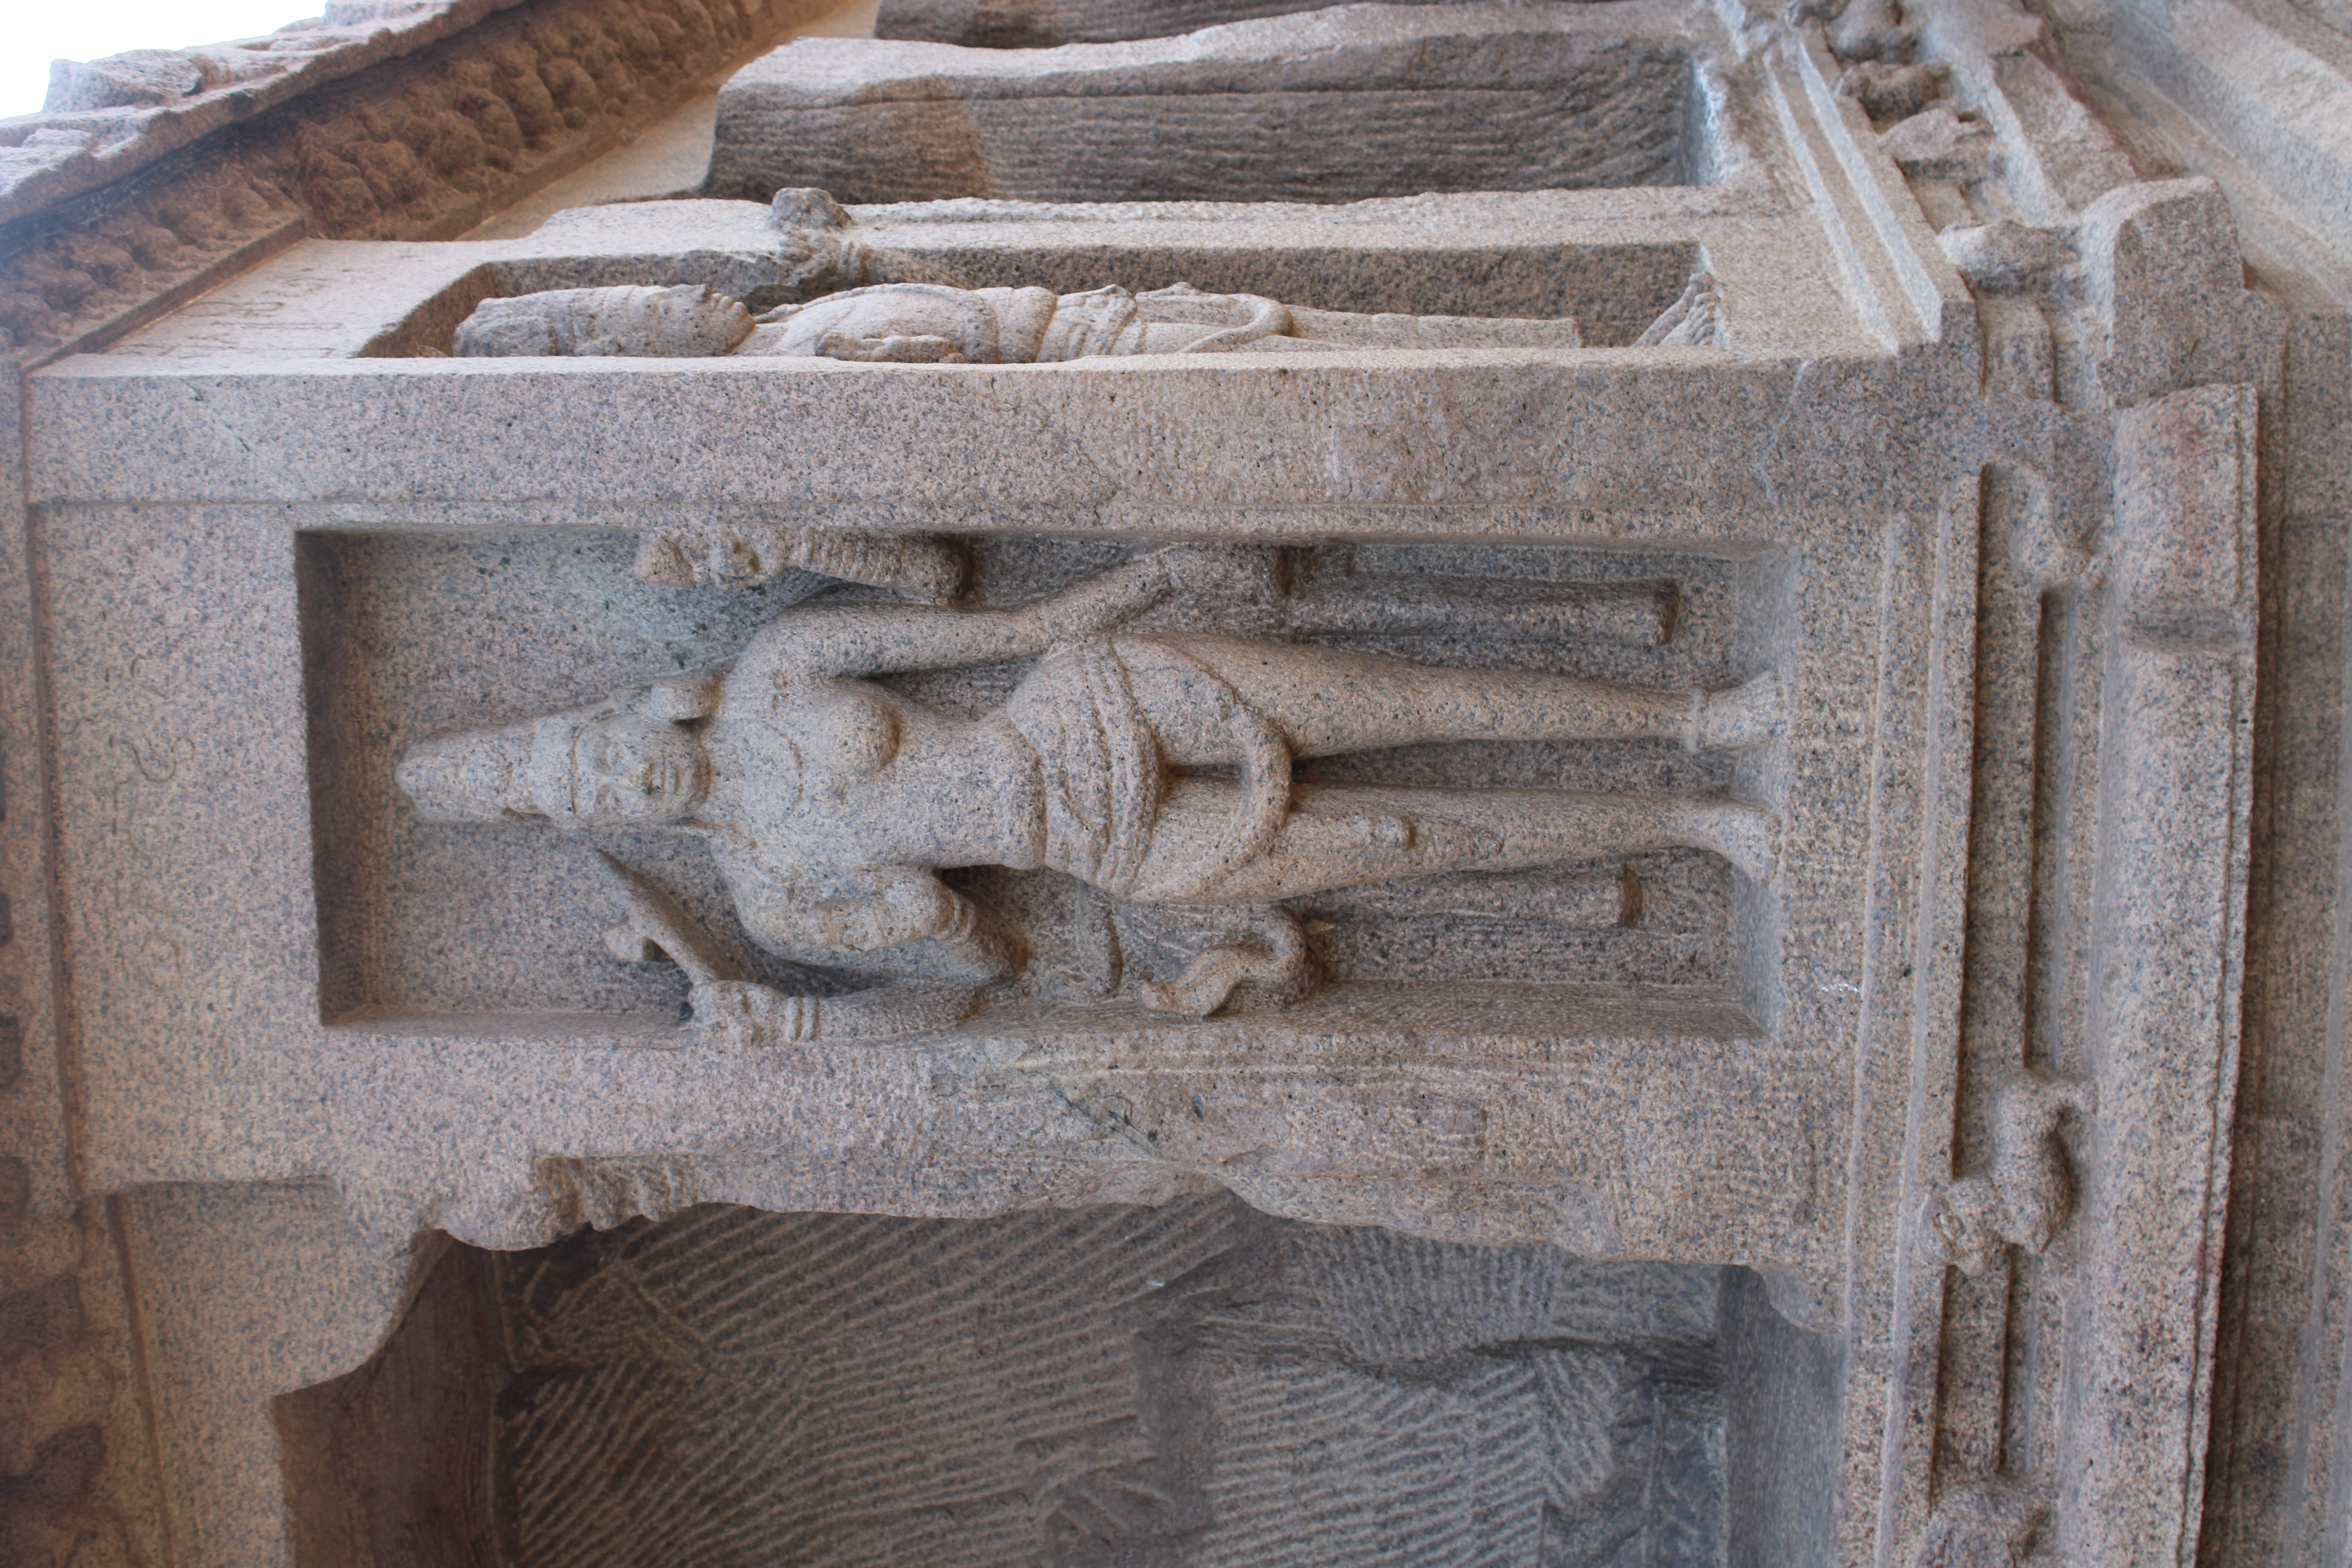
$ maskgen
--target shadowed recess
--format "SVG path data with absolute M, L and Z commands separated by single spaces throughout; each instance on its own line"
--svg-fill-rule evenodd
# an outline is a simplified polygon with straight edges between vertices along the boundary
M 955 1221 L 769 1213 L 711 1205 L 507 1256 L 453 1247 L 386 1349 L 360 1373 L 281 1401 L 311 1563 L 345 1563 L 354 1534 L 404 1538 L 415 1561 L 476 1562 L 432 1531 L 488 1522 L 500 1561 L 529 1568 L 650 1564 L 1176 1565 L 1714 1563 L 1727 1561 L 1736 1499 L 1764 1499 L 1778 1528 L 1811 1474 L 1758 1479 L 1818 1447 L 1836 1421 L 1827 1354 L 1805 1355 L 1742 1269 L 1579 1260 L 1551 1247 L 1476 1247 L 1272 1218 L 1221 1197 Z

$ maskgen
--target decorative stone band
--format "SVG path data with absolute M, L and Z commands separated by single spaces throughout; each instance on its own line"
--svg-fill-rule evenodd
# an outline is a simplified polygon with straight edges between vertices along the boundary
M 422 0 L 413 5 L 387 5 L 373 0 L 330 0 L 323 14 L 259 36 L 195 48 L 137 49 L 93 61 L 56 60 L 42 112 L 0 120 L 0 142 L 16 154 L 0 164 L 0 223 L 8 223 L 131 174 L 173 153 L 288 100 L 460 33 L 524 0 Z
M 366 68 L 280 72 L 263 84 L 198 89 L 166 107 L 135 99 L 69 114 L 0 122 L 0 350 L 36 361 L 98 343 L 183 302 L 226 274 L 306 234 L 341 238 L 422 239 L 455 237 L 501 207 L 583 163 L 682 101 L 711 73 L 835 7 L 826 0 L 462 0 L 387 44 L 373 33 L 349 58 Z M 301 32 L 225 51 L 268 61 Z
M 2099 1095 L 2081 1195 L 2079 1287 L 2068 1311 L 2070 1435 L 2062 1458 L 2057 1514 L 2064 1560 L 2087 1563 L 2193 1557 L 2201 1504 L 2231 1128 L 2238 1074 L 2252 761 L 2255 389 L 2222 384 L 2176 393 L 2116 415 L 2115 559 L 2119 626 L 2109 641 L 2110 686 L 2104 700 L 2098 868 L 2090 933 L 2093 984 L 2085 1050 Z
M 128 1304 L 118 1264 L 116 1215 L 102 1198 L 89 1198 L 79 1163 L 81 1087 L 58 1005 L 50 883 L 48 786 L 45 776 L 23 480 L 22 379 L 15 365 L 0 364 L 0 1541 L 21 1552 L 55 1554 L 53 1561 L 132 1562 L 162 1560 L 150 1448 L 142 1442 Z

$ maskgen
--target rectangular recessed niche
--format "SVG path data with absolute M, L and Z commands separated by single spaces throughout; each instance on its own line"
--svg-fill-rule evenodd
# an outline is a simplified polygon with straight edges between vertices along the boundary
M 1138 293 L 1184 282 L 1207 292 L 1251 293 L 1316 310 L 1522 319 L 1574 317 L 1585 347 L 1630 346 L 1680 295 L 1691 275 L 1705 266 L 1703 248 L 1692 242 L 1495 245 L 1444 248 L 1321 245 L 1178 247 L 1078 242 L 1052 245 L 926 245 L 906 247 L 973 288 L 1036 286 L 1068 294 L 1115 283 Z M 562 289 L 634 285 L 706 284 L 760 310 L 784 302 L 784 260 L 751 250 L 694 249 L 675 252 L 510 258 L 473 268 L 360 351 L 360 357 L 407 357 L 448 352 L 456 328 L 483 300 Z
M 726 664 L 763 621 L 811 592 L 869 595 L 797 574 L 751 591 L 656 588 L 632 576 L 633 534 L 547 531 L 531 534 L 307 532 L 298 544 L 324 1013 L 329 1023 L 475 1019 L 505 1030 L 577 1032 L 588 1015 L 625 1029 L 667 1029 L 680 1019 L 686 983 L 671 965 L 621 963 L 602 942 L 623 911 L 593 852 L 602 847 L 650 874 L 772 984 L 822 993 L 864 984 L 854 973 L 807 971 L 762 954 L 744 935 L 715 865 L 698 837 L 673 830 L 568 833 L 538 817 L 461 826 L 421 823 L 393 781 L 397 760 L 411 742 L 444 730 L 562 711 L 661 675 Z M 1333 995 L 1359 984 L 1409 985 L 1434 1005 L 1507 1016 L 1549 998 L 1589 1028 L 1587 995 L 1622 1027 L 1629 997 L 1747 1026 L 1738 1006 L 1748 942 L 1743 886 L 1721 859 L 1680 848 L 1544 871 L 1390 883 L 1293 900 Z M 1754 662 L 1757 561 L 1540 547 L 1368 544 L 1294 549 L 1291 636 L 1423 664 L 1549 670 L 1648 687 L 1729 686 Z M 1026 929 L 1038 957 L 999 1003 L 1048 1017 L 1061 1005 L 1124 1005 L 1158 968 L 1181 965 L 1153 921 L 1057 872 L 974 868 L 948 879 Z M 1712 795 L 1740 787 L 1735 754 L 1686 752 L 1674 741 L 1455 743 L 1406 747 L 1298 763 L 1300 781 Z M 1024 603 L 1111 563 L 1132 545 L 1026 537 L 973 538 L 974 592 L 983 603 Z M 974 718 L 1001 705 L 1027 668 L 1019 663 L 883 679 L 886 685 L 957 718 Z
M 446 1247 L 385 1345 L 361 1369 L 275 1401 L 300 1563 L 362 1561 L 367 1527 L 415 1551 L 460 1554 L 488 1540 L 518 1568 L 613 1568 L 670 1560 L 675 1542 L 695 1542 L 703 1562 L 992 1568 L 1009 1563 L 1830 1563 L 1842 1416 L 1841 1342 L 1791 1327 L 1746 1268 L 1580 1260 L 1551 1246 L 1480 1247 L 1262 1215 L 1224 1194 L 961 1219 L 762 1213 L 719 1204 L 578 1233 L 531 1252 Z M 645 1346 L 723 1345 L 723 1372 Z M 541 1174 L 560 1193 L 569 1161 Z

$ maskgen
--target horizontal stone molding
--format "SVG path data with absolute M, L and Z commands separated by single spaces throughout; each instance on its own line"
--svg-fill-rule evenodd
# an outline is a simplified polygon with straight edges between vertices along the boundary
M 373 239 L 451 237 L 609 149 L 681 103 L 711 75 L 833 8 L 826 0 L 479 0 L 329 52 L 344 68 L 293 68 L 189 95 L 167 107 L 124 104 L 1 124 L 0 172 L 0 348 L 37 361 L 100 344 L 304 235 Z M 244 70 L 243 56 L 263 54 L 262 69 L 295 33 L 274 36 L 268 52 L 243 47 L 188 55 L 200 84 L 205 69 Z

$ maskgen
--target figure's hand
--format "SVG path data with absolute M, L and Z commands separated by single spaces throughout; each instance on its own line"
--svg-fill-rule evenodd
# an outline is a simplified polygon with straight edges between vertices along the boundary
M 1245 544 L 1177 544 L 1147 552 L 1023 609 L 1045 643 L 1099 635 L 1137 616 L 1172 595 L 1198 595 L 1232 603 L 1270 604 L 1279 595 L 1278 555 L 1275 547 Z
M 744 1049 L 826 1039 L 874 1038 L 946 1028 L 971 1016 L 982 1006 L 982 994 L 978 987 L 898 983 L 828 998 L 785 994 L 762 985 L 740 982 L 709 982 L 696 985 L 692 993 L 696 1024 L 714 1041 L 730 1049 Z
M 1197 595 L 1229 603 L 1259 605 L 1272 604 L 1280 595 L 1279 555 L 1276 546 L 1245 543 L 1203 542 L 1170 545 L 1152 552 L 1150 559 L 1163 564 L 1172 593 Z
M 845 581 L 889 589 L 908 598 L 936 604 L 949 604 L 961 593 L 969 565 L 962 546 L 944 538 L 918 535 L 884 535 L 845 531 L 804 529 L 796 531 L 793 547 L 793 563 L 807 570 Z
M 640 579 L 664 586 L 745 586 L 772 581 L 797 564 L 798 530 L 751 521 L 718 521 L 663 524 L 643 533 L 633 570 Z
M 817 1020 L 817 998 L 786 994 L 765 985 L 741 981 L 708 981 L 694 985 L 689 997 L 697 1027 L 730 1048 L 743 1049 L 809 1040 L 814 1037 Z

